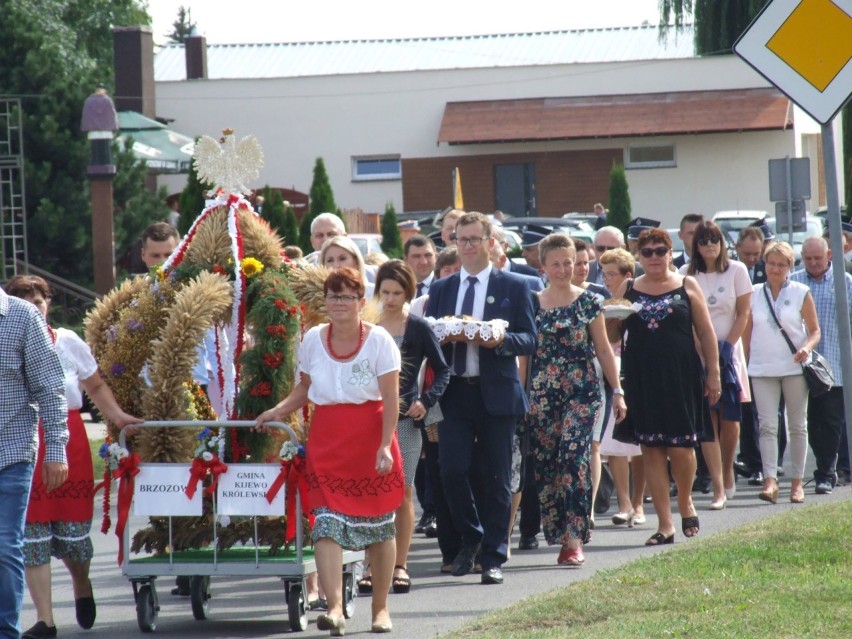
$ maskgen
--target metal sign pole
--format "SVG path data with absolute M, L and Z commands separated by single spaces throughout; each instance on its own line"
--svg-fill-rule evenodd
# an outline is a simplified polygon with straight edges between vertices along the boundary
M 832 257 L 831 265 L 834 281 L 839 343 L 840 348 L 846 428 L 848 442 L 852 442 L 852 331 L 849 317 L 843 245 L 843 236 L 841 224 L 833 126 L 830 120 L 828 124 L 822 125 L 822 140 L 826 193 L 828 209 L 827 213 Z
M 793 232 L 793 206 L 792 183 L 792 169 L 790 156 L 786 154 L 785 158 L 786 180 L 786 193 L 788 228 L 788 240 L 791 247 L 794 247 Z

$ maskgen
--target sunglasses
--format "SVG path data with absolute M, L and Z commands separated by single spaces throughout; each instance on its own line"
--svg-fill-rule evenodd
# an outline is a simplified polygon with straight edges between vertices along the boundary
M 598 254 L 602 254 L 607 251 L 609 250 L 613 250 L 620 247 L 614 246 L 608 246 L 596 245 L 595 247 L 596 251 Z
M 706 246 L 709 244 L 715 245 L 720 243 L 721 239 L 715 235 L 711 237 L 704 237 L 697 240 L 697 241 L 700 246 Z
M 662 257 L 666 255 L 670 250 L 664 246 L 660 246 L 655 248 L 645 247 L 639 250 L 642 257 L 649 258 L 655 255 L 658 257 Z

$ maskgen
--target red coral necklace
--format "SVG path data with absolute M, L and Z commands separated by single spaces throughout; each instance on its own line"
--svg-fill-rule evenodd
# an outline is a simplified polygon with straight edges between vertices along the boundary
M 359 320 L 359 339 L 356 348 L 350 353 L 342 355 L 338 355 L 334 350 L 332 346 L 332 328 L 333 324 L 329 322 L 327 336 L 327 345 L 329 353 L 334 359 L 341 360 L 349 360 L 359 352 L 364 342 L 366 333 L 363 321 Z

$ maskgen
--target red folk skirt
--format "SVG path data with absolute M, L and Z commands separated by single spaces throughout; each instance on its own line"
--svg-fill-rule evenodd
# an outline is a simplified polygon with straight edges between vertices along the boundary
M 91 451 L 85 427 L 79 410 L 69 410 L 67 424 L 69 431 L 69 438 L 66 448 L 69 472 L 67 481 L 54 491 L 47 493 L 43 482 L 42 471 L 45 454 L 44 435 L 40 425 L 38 431 L 39 443 L 38 454 L 31 487 L 31 492 L 26 519 L 27 523 L 47 523 L 56 521 L 73 522 L 89 521 L 93 518 L 94 500 L 94 477 Z
M 381 401 L 372 401 L 361 404 L 316 405 L 306 447 L 306 477 L 310 510 L 323 506 L 345 515 L 371 517 L 382 515 L 395 511 L 401 503 L 404 496 L 404 476 L 396 432 L 393 437 L 391 451 L 393 460 L 391 472 L 380 476 L 375 468 L 377 451 L 381 443 L 383 406 Z

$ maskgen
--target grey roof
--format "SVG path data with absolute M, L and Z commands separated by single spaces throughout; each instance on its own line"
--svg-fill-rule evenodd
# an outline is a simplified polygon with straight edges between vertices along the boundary
M 678 34 L 671 27 L 667 38 L 660 40 L 657 26 L 630 27 L 510 34 L 376 40 L 362 40 L 265 44 L 207 44 L 208 79 L 253 79 L 457 69 L 552 65 L 574 63 L 594 63 L 685 58 L 694 57 L 692 26 L 687 26 Z M 167 45 L 155 54 L 155 80 L 159 82 L 180 81 L 186 78 L 183 45 Z

